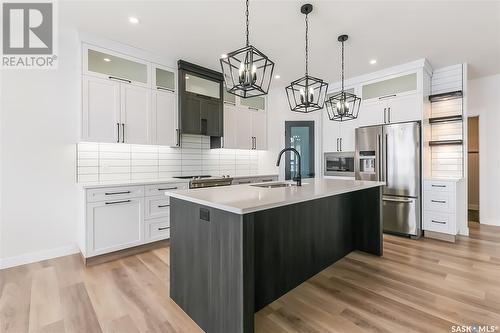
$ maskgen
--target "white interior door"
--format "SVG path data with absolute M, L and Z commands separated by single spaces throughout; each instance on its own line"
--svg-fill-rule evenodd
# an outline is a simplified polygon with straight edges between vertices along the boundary
M 141 244 L 143 241 L 143 214 L 144 198 L 136 198 L 127 200 L 117 200 L 106 202 L 87 203 L 87 247 L 90 251 L 90 255 L 97 255 L 122 249 Z
M 252 135 L 255 139 L 255 149 L 260 150 L 267 150 L 267 121 L 266 112 L 262 110 L 250 110 L 252 117 Z
M 156 139 L 155 144 L 169 146 L 176 146 L 178 142 L 178 135 L 177 131 L 178 129 L 177 118 L 176 97 L 174 92 L 164 91 L 153 91 L 153 107 L 154 113 L 152 130 L 154 131 Z
M 143 87 L 133 86 L 135 85 L 121 84 L 121 106 L 122 140 L 124 143 L 141 144 L 147 144 L 151 142 L 150 126 L 151 120 L 151 90 Z
M 82 97 L 83 107 L 82 132 L 82 141 L 107 142 L 111 143 L 119 141 L 119 131 L 118 127 L 120 122 L 120 83 L 106 79 L 91 77 L 87 76 L 83 76 L 83 93 Z
M 252 111 L 245 107 L 239 107 L 237 111 L 237 118 L 236 145 L 237 149 L 252 149 L 252 138 L 253 134 L 252 129 Z
M 230 104 L 224 103 L 224 125 L 223 148 L 237 149 L 238 123 L 239 120 L 238 117 L 239 114 L 236 106 Z

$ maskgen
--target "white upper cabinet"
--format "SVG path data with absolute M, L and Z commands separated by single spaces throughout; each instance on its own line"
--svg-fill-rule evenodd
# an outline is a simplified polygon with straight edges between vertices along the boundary
M 262 150 L 267 150 L 267 118 L 266 111 L 258 109 L 260 110 L 250 110 L 252 121 L 251 123 L 252 125 L 253 149 Z
M 237 143 L 239 114 L 238 110 L 236 106 L 225 102 L 224 107 L 224 134 L 222 148 L 234 149 L 238 149 Z
M 411 92 L 415 92 L 417 89 L 417 73 L 411 73 L 406 75 L 398 76 L 384 80 L 366 84 L 362 85 L 362 99 L 366 101 L 376 99 L 382 99 L 391 97 L 395 97 L 401 94 Z
M 82 140 L 93 142 L 105 142 L 112 143 L 121 141 L 120 133 L 121 129 L 120 110 L 120 83 L 100 78 L 84 76 L 82 80 L 83 92 L 82 100 L 83 104 L 82 121 Z
M 177 109 L 177 100 L 174 92 L 166 91 L 155 91 L 153 94 L 153 117 L 154 117 L 152 126 L 154 134 L 153 135 L 156 139 L 155 144 L 170 146 L 179 146 L 178 118 Z
M 121 84 L 121 105 L 122 143 L 145 144 L 151 143 L 151 133 L 150 129 L 151 117 L 151 93 L 150 89 L 129 85 L 125 85 Z
M 145 87 L 149 87 L 150 65 L 148 62 L 104 49 L 92 46 L 84 45 L 83 48 L 83 58 L 84 74 L 100 77 Z
M 240 105 L 255 110 L 265 110 L 265 98 L 261 96 L 255 96 L 257 97 L 244 98 L 240 98 Z
M 419 94 L 410 94 L 397 97 L 387 101 L 387 117 L 390 119 L 386 119 L 388 123 L 422 120 L 423 96 Z
M 176 71 L 173 69 L 158 65 L 154 64 L 152 68 L 153 72 L 152 71 L 153 85 L 153 89 L 167 91 L 176 91 Z
M 241 149 L 253 149 L 254 145 L 253 139 L 252 120 L 253 122 L 252 116 L 252 112 L 246 108 L 239 108 L 237 112 L 238 114 L 236 122 L 237 122 L 236 133 L 236 147 L 234 148 Z

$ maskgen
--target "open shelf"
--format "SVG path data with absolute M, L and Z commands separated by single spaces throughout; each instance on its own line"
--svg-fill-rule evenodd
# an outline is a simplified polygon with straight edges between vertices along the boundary
M 455 115 L 451 116 L 435 117 L 429 118 L 429 123 L 432 124 L 442 123 L 453 122 L 459 122 L 463 120 L 463 119 L 462 115 Z
M 429 101 L 432 102 L 437 102 L 449 100 L 453 99 L 462 98 L 463 94 L 461 90 L 457 91 L 455 91 L 442 93 L 438 94 L 430 95 L 429 97 Z
M 451 145 L 461 145 L 463 144 L 463 140 L 441 140 L 437 141 L 429 141 L 429 146 L 434 146 Z

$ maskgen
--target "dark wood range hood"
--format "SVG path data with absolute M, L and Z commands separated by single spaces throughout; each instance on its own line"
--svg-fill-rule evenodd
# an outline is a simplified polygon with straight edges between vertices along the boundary
M 223 136 L 223 75 L 219 72 L 209 69 L 181 60 L 178 61 L 179 111 L 179 118 L 181 134 L 192 134 L 205 135 L 219 138 Z

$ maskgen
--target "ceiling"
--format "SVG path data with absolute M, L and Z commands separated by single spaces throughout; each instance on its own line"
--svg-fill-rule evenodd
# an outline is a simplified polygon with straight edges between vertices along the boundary
M 349 39 L 346 43 L 346 76 L 351 77 L 426 57 L 434 68 L 466 62 L 470 65 L 470 77 L 478 77 L 500 73 L 500 1 L 387 1 L 311 1 L 315 8 L 309 16 L 310 74 L 332 82 L 338 81 L 340 76 L 340 47 L 336 36 L 345 33 L 349 34 Z M 209 1 L 71 1 L 59 2 L 59 15 L 61 24 L 73 26 L 82 31 L 138 47 L 174 60 L 181 59 L 219 70 L 219 56 L 244 45 L 244 0 Z M 262 1 L 252 0 L 250 4 L 250 42 L 277 63 L 274 72 L 281 75 L 281 79 L 274 81 L 273 85 L 282 86 L 304 74 L 304 17 L 299 8 L 305 1 Z M 140 19 L 140 24 L 133 25 L 128 22 L 129 15 Z M 368 63 L 371 59 L 377 59 L 375 66 Z

